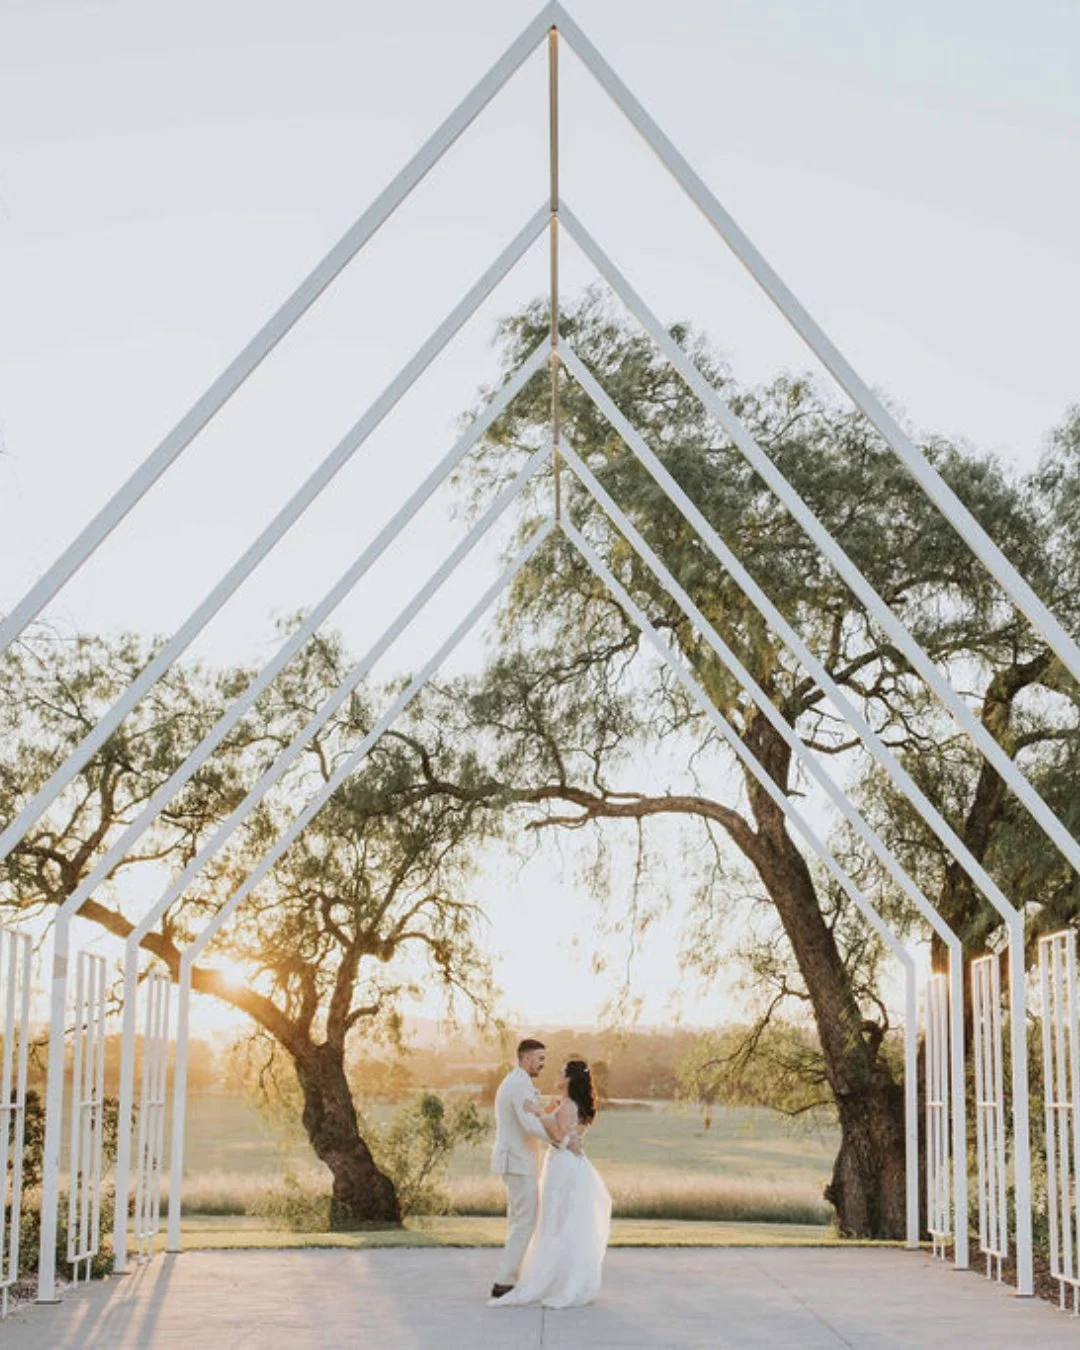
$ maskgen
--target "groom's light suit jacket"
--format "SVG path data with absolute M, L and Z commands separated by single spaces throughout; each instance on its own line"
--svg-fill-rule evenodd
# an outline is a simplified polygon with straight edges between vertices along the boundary
M 536 1175 L 542 1151 L 541 1145 L 548 1143 L 548 1137 L 540 1121 L 524 1109 L 525 1101 L 536 1098 L 537 1094 L 531 1078 L 521 1067 L 517 1067 L 504 1078 L 496 1094 L 494 1108 L 496 1130 L 492 1156 L 491 1172 L 501 1175 L 513 1174 Z

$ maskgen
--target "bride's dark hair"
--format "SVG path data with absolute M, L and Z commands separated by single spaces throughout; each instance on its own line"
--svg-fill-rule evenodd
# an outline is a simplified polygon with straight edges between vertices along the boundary
M 567 1095 L 577 1106 L 580 1122 L 587 1125 L 593 1121 L 597 1112 L 597 1104 L 589 1066 L 582 1059 L 571 1059 L 565 1064 L 564 1071 L 567 1082 Z

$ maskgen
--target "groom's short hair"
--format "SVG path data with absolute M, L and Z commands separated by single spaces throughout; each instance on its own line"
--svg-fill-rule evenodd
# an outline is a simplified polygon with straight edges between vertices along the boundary
M 525 1038 L 517 1045 L 517 1056 L 519 1060 L 524 1055 L 537 1050 L 545 1050 L 546 1046 L 539 1040 L 531 1038 Z

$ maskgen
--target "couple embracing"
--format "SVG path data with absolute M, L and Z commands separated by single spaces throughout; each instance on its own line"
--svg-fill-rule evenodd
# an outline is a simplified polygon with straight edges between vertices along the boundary
M 538 1303 L 557 1309 L 592 1303 L 599 1290 L 602 1264 L 610 1230 L 611 1200 L 603 1181 L 584 1153 L 584 1138 L 596 1115 L 596 1102 L 589 1067 L 582 1059 L 569 1059 L 555 1081 L 555 1099 L 545 1111 L 534 1084 L 544 1068 L 546 1049 L 538 1040 L 524 1039 L 517 1048 L 518 1066 L 506 1075 L 494 1098 L 496 1131 L 491 1170 L 502 1177 L 507 1191 L 507 1238 L 489 1302 L 498 1307 Z

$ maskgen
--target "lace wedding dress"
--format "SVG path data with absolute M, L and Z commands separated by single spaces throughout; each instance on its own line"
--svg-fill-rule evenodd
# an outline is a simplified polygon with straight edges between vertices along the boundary
M 525 1256 L 517 1286 L 492 1304 L 497 1307 L 539 1303 L 550 1308 L 577 1307 L 593 1302 L 599 1292 L 602 1264 L 610 1235 L 611 1199 L 603 1180 L 588 1158 L 554 1146 L 548 1150 L 540 1182 L 540 1209 L 536 1227 Z

